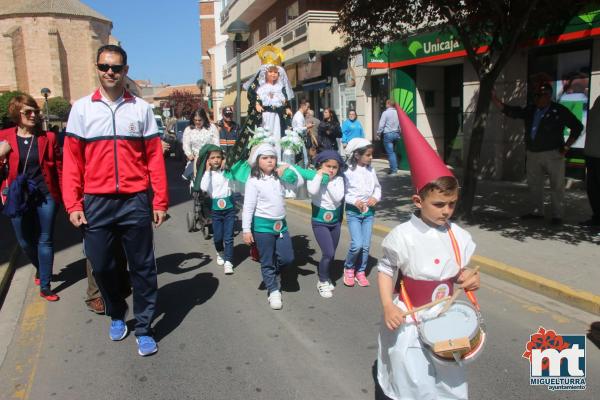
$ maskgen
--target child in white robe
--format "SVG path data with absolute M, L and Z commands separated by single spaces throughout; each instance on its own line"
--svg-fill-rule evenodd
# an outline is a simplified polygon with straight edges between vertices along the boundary
M 394 400 L 417 400 L 468 399 L 468 388 L 464 366 L 457 363 L 441 363 L 434 361 L 429 349 L 423 347 L 413 315 L 404 316 L 403 312 L 451 294 L 454 284 L 458 284 L 466 291 L 479 289 L 479 274 L 464 270 L 475 250 L 475 245 L 469 233 L 450 221 L 458 199 L 459 189 L 458 182 L 405 114 L 397 108 L 408 155 L 415 194 L 411 198 L 418 210 L 409 220 L 393 229 L 382 242 L 383 255 L 378 264 L 378 282 L 380 298 L 383 309 L 383 323 L 380 328 L 377 379 L 384 394 Z M 417 320 L 436 312 L 444 305 L 439 306 L 414 313 Z M 467 293 L 475 301 L 474 295 Z

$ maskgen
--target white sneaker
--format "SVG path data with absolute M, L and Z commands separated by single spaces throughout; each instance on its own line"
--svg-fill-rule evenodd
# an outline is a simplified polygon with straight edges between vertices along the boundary
M 223 253 L 221 252 L 217 252 L 216 263 L 220 266 L 224 265 L 225 261 L 223 257 Z
M 329 282 L 322 282 L 318 281 L 317 284 L 317 288 L 321 297 L 326 298 L 331 298 L 333 295 L 331 287 Z
M 334 284 L 330 281 L 328 281 L 329 286 L 331 291 L 335 290 L 335 288 Z
M 224 273 L 228 275 L 234 274 L 233 265 L 230 261 L 226 261 L 224 264 Z
M 268 299 L 270 306 L 273 310 L 280 310 L 282 307 L 282 302 L 281 291 L 277 290 L 272 292 L 271 293 L 268 297 Z

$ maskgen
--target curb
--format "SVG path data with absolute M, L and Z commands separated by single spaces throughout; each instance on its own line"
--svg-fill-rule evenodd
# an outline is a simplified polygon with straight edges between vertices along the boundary
M 0 307 L 5 296 L 8 291 L 12 277 L 14 273 L 15 267 L 16 262 L 20 253 L 18 245 L 14 245 L 16 246 L 11 250 L 10 255 L 11 253 L 8 263 L 0 264 Z
M 551 298 L 585 311 L 596 315 L 600 315 L 600 297 L 589 292 L 575 289 L 555 281 L 500 262 L 486 257 L 474 255 L 471 259 L 471 264 L 476 264 L 480 266 L 482 272 L 508 282 Z M 286 200 L 287 205 L 301 212 L 311 212 L 311 206 L 306 202 L 295 200 Z M 385 236 L 393 229 L 387 226 L 379 224 L 373 224 L 373 233 L 378 236 Z

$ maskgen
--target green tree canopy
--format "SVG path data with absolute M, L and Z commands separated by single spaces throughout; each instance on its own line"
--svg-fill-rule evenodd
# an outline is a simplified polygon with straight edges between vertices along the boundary
M 48 100 L 48 110 L 50 115 L 53 115 L 58 117 L 60 121 L 67 121 L 71 108 L 71 104 L 67 100 L 62 97 L 54 97 L 49 99 Z

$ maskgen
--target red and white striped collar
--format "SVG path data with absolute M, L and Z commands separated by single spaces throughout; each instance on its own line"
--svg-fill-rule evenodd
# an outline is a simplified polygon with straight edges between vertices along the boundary
M 91 100 L 94 101 L 101 101 L 103 98 L 100 88 L 97 88 L 92 95 Z M 125 90 L 124 89 L 123 100 L 125 101 L 132 100 L 134 97 L 129 91 Z

